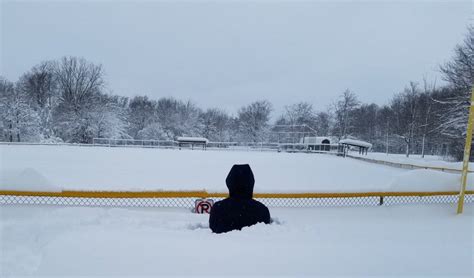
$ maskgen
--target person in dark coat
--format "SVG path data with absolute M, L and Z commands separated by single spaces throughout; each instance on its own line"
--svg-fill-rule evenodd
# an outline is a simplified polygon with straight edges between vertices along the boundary
M 240 230 L 244 227 L 250 226 L 262 222 L 268 224 L 270 223 L 270 214 L 268 208 L 264 205 L 256 200 L 252 199 L 255 180 L 251 168 L 247 163 L 243 165 L 234 165 L 231 169 L 226 179 L 226 183 L 229 190 L 229 197 L 221 201 L 216 202 L 211 209 L 209 221 L 209 226 L 214 233 L 223 233 L 235 230 Z

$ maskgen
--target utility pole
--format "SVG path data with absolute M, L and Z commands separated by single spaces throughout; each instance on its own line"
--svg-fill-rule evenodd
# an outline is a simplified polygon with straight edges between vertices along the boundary
M 468 171 L 472 140 L 473 123 L 474 113 L 474 85 L 471 91 L 471 96 L 469 114 L 468 119 L 466 139 L 464 154 L 462 173 L 461 183 L 461 187 L 459 196 L 457 213 L 460 214 L 463 212 L 464 203 L 466 187 Z

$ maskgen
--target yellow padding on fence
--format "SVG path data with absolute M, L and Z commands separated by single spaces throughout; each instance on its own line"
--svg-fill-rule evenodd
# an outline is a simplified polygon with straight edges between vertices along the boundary
M 142 192 L 122 191 L 70 191 L 54 192 L 26 191 L 0 190 L 0 195 L 17 196 L 32 196 L 55 197 L 97 198 L 212 198 L 210 197 L 224 198 L 228 197 L 228 193 L 224 193 L 201 191 L 146 191 Z M 283 198 L 343 198 L 370 197 L 407 196 L 416 196 L 420 197 L 429 196 L 435 196 L 458 195 L 460 192 L 450 191 L 444 191 L 440 192 L 365 192 L 343 193 L 254 193 L 253 198 Z M 466 194 L 474 194 L 474 191 L 466 191 Z

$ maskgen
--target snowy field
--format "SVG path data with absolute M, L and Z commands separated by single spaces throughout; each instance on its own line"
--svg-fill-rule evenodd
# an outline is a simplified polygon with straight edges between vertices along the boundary
M 280 275 L 292 277 L 305 276 L 399 276 L 473 277 L 474 205 L 468 204 L 463 215 L 455 215 L 455 205 L 425 205 L 360 208 L 353 207 L 347 208 L 270 209 L 272 216 L 276 221 L 270 225 L 261 224 L 220 235 L 212 234 L 208 226 L 208 215 L 193 214 L 184 209 L 131 209 L 28 206 L 1 206 L 0 277 L 29 275 L 36 277 L 99 276 L 105 275 L 138 277 L 143 276 L 163 276 L 176 275 L 191 276 L 210 275 L 215 276 Z
M 421 157 L 421 155 L 411 155 L 407 158 L 405 154 L 396 154 L 376 153 L 369 153 L 365 156 L 366 155 L 360 155 L 356 152 L 351 152 L 350 155 L 358 156 L 384 161 L 396 163 L 408 164 L 420 166 L 437 167 L 462 170 L 462 162 L 458 162 L 448 161 L 444 160 L 443 157 L 430 155 L 425 155 L 425 157 Z
M 255 192 L 352 192 L 375 191 L 439 191 L 459 189 L 460 175 L 429 170 L 406 170 L 345 158 L 323 154 L 265 152 L 246 151 L 176 150 L 133 148 L 86 147 L 64 146 L 42 146 L 0 145 L 0 189 L 50 191 L 71 190 L 109 190 L 118 191 L 129 190 L 133 191 L 152 190 L 206 190 L 212 192 L 227 192 L 225 178 L 232 165 L 238 163 L 250 163 L 256 178 Z M 469 189 L 474 188 L 471 181 Z
M 406 276 L 473 277 L 474 204 L 467 204 L 463 215 L 455 215 L 455 205 L 433 205 L 423 204 L 379 207 L 301 208 L 269 208 L 274 222 L 270 225 L 261 224 L 224 234 L 212 234 L 208 226 L 208 215 L 193 214 L 188 209 L 170 208 L 102 208 L 12 205 L 0 205 L 0 277 L 12 277 L 30 275 L 34 277 L 103 276 L 213 276 L 281 275 L 290 277 L 307 276 Z M 225 178 L 231 166 L 236 163 L 250 163 L 255 173 L 257 192 L 339 192 L 406 190 L 458 190 L 460 175 L 428 170 L 404 170 L 352 159 L 319 154 L 292 153 L 171 150 L 128 148 L 54 146 L 1 146 L 0 148 L 0 188 L 20 190 L 202 190 L 226 192 Z

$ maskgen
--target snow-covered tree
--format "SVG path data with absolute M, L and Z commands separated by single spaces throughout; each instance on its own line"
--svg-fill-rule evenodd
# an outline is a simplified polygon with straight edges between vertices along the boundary
M 91 63 L 82 58 L 72 57 L 65 57 L 55 64 L 54 71 L 58 83 L 59 99 L 59 103 L 53 114 L 58 134 L 65 141 L 72 142 L 89 143 L 96 134 L 94 128 L 97 119 L 95 107 L 96 99 L 103 89 L 104 85 L 102 66 Z
M 36 111 L 30 107 L 25 96 L 15 88 L 13 84 L 0 76 L 0 116 L 3 138 L 6 141 L 13 142 L 36 141 L 40 140 L 40 119 Z
M 264 100 L 254 102 L 247 106 L 241 108 L 238 112 L 239 131 L 241 140 L 249 142 L 260 142 L 265 141 L 268 131 L 269 126 L 270 114 L 272 110 L 272 106 L 270 102 Z
M 162 98 L 157 101 L 156 107 L 157 119 L 167 139 L 173 139 L 177 136 L 180 136 L 178 129 L 179 118 L 178 115 L 178 110 L 180 105 L 179 101 L 172 98 Z
M 216 108 L 212 108 L 214 109 L 209 109 L 204 112 L 200 115 L 202 127 L 202 131 L 201 132 L 204 137 L 212 141 L 223 142 L 229 140 L 229 127 L 230 119 L 226 112 Z
M 147 125 L 142 129 L 139 131 L 136 138 L 138 139 L 157 140 L 168 139 L 163 129 L 159 123 L 158 122 L 154 122 L 152 123 Z
M 172 98 L 162 98 L 157 101 L 156 108 L 157 120 L 164 132 L 167 139 L 173 139 L 178 136 L 200 136 L 202 128 L 199 115 L 201 114 L 201 110 L 190 101 L 183 102 Z
M 140 133 L 149 125 L 154 123 L 157 119 L 156 114 L 156 102 L 151 100 L 146 96 L 136 96 L 130 100 L 128 107 L 129 134 L 134 138 L 138 138 Z
M 95 102 L 94 106 L 91 110 L 91 116 L 93 121 L 94 137 L 99 138 L 124 138 L 128 139 L 131 138 L 126 131 L 127 131 L 126 113 L 126 99 L 124 98 L 102 94 L 98 94 L 93 102 Z
M 189 136 L 202 136 L 202 124 L 199 117 L 202 112 L 202 110 L 189 100 L 180 104 L 178 111 L 178 117 L 179 121 L 178 126 L 178 135 Z
M 58 95 L 57 84 L 54 72 L 54 62 L 43 62 L 33 68 L 28 72 L 21 76 L 17 84 L 17 88 L 24 96 L 30 106 L 36 111 L 40 118 L 40 132 L 45 139 L 54 138 L 52 116 L 52 112 L 58 101 Z

